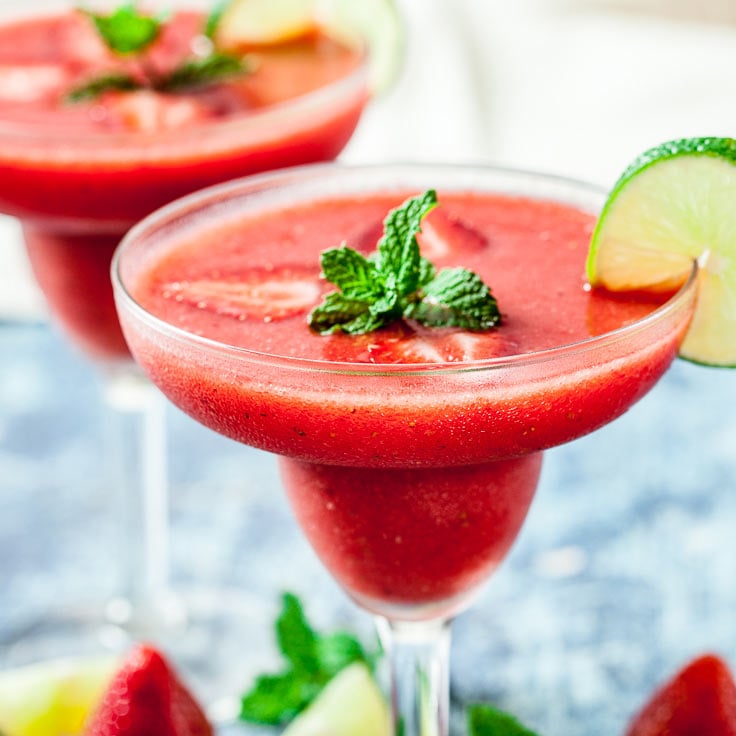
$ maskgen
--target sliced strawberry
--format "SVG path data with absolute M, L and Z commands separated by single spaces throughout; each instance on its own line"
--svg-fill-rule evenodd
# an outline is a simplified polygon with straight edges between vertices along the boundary
M 167 129 L 177 129 L 210 117 L 206 109 L 192 97 L 168 96 L 149 90 L 139 90 L 123 94 L 109 93 L 102 98 L 102 103 L 107 110 L 111 120 L 120 123 L 124 128 L 139 132 L 154 132 Z
M 736 736 L 736 686 L 729 668 L 723 660 L 713 654 L 706 654 L 692 661 L 659 689 L 633 720 L 626 732 L 626 736 Z
M 421 233 L 417 236 L 422 255 L 431 261 L 442 259 L 452 255 L 478 251 L 488 246 L 488 238 L 469 223 L 460 218 L 457 214 L 442 207 L 434 210 L 423 220 Z
M 419 364 L 456 363 L 493 357 L 497 350 L 495 334 L 480 335 L 452 329 L 414 328 L 400 321 L 381 330 L 363 335 L 349 336 L 338 334 L 325 338 L 325 359 L 380 364 Z
M 112 680 L 98 707 L 85 727 L 85 736 L 213 736 L 214 730 L 192 695 L 181 682 L 168 662 L 155 648 L 147 645 L 140 645 L 132 650 Z
M 370 254 L 377 250 L 378 241 L 382 237 L 384 230 L 384 226 L 382 221 L 378 221 L 370 225 L 360 232 L 357 236 L 347 243 L 348 246 L 366 255 Z
M 271 271 L 260 269 L 238 276 L 237 280 L 227 281 L 220 279 L 203 279 L 183 281 L 164 285 L 163 289 L 167 297 L 188 303 L 200 309 L 207 309 L 218 314 L 242 319 L 251 318 L 274 320 L 306 313 L 318 303 L 322 291 L 315 276 L 300 269 L 281 268 Z
M 56 65 L 39 63 L 40 64 L 8 65 L 0 65 L 0 100 L 12 102 L 25 103 L 32 102 L 60 95 L 67 80 L 66 74 L 62 68 Z

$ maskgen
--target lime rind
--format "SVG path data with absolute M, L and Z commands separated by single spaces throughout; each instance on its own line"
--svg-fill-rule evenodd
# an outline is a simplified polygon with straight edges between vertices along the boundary
M 390 713 L 387 702 L 381 693 L 369 669 L 362 663 L 356 662 L 341 670 L 327 685 L 314 702 L 293 721 L 284 732 L 282 736 L 391 736 L 392 732 Z
M 101 697 L 119 663 L 118 658 L 113 656 L 51 660 L 17 668 L 0 671 L 0 732 L 6 736 L 48 736 L 53 733 L 68 736 L 81 733 L 85 719 Z
M 681 357 L 707 365 L 736 367 L 736 139 L 711 137 L 672 141 L 648 150 L 633 162 L 616 183 L 602 211 L 592 237 L 586 271 L 591 284 L 615 291 L 642 290 L 661 292 L 673 291 L 687 279 L 694 259 L 699 262 L 698 299 L 691 324 L 680 349 Z
M 370 58 L 370 84 L 375 95 L 385 92 L 396 78 L 404 56 L 404 26 L 394 0 L 316 0 L 315 16 L 319 25 L 332 35 L 350 44 L 362 43 L 367 46 Z
M 369 83 L 374 94 L 383 93 L 396 78 L 404 56 L 404 25 L 394 0 L 232 0 L 223 11 L 215 33 L 215 42 L 224 48 L 237 48 L 248 45 L 268 45 L 293 40 L 317 27 L 348 46 L 366 48 L 369 55 Z
M 216 42 L 223 47 L 236 47 L 241 44 L 272 44 L 287 41 L 302 36 L 314 27 L 314 0 L 235 0 L 227 5 L 219 21 L 215 35 Z

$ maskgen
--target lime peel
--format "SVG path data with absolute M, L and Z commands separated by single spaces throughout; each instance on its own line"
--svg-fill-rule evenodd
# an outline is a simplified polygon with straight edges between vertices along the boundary
M 390 712 L 387 704 L 366 664 L 356 662 L 343 669 L 331 680 L 313 703 L 291 722 L 282 736 L 388 736 L 392 735 Z
M 367 47 L 370 65 L 369 80 L 373 92 L 380 93 L 388 87 L 397 74 L 403 54 L 403 27 L 394 0 L 232 0 L 220 16 L 214 35 L 217 46 L 228 49 L 251 45 L 266 45 L 286 42 L 303 36 L 318 28 L 348 46 Z
M 736 139 L 708 137 L 675 140 L 657 146 L 640 155 L 624 172 L 613 188 L 603 208 L 592 237 L 587 264 L 587 274 L 591 284 L 613 291 L 644 290 L 655 292 L 671 292 L 683 284 L 692 271 L 694 260 L 699 262 L 698 297 L 692 321 L 680 349 L 681 357 L 707 365 L 736 367 Z
M 58 659 L 0 671 L 0 732 L 6 736 L 48 736 L 52 734 L 63 734 L 69 736 L 81 733 L 85 719 L 98 702 L 119 664 L 117 656 Z

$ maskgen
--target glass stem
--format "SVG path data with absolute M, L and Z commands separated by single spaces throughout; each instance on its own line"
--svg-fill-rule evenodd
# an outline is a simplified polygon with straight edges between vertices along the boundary
M 391 697 L 395 736 L 449 736 L 449 678 L 450 622 L 444 619 L 416 622 L 392 621 L 379 617 L 377 621 L 378 633 L 390 664 L 391 676 Z
M 169 521 L 165 410 L 164 400 L 157 390 L 134 369 L 126 367 L 106 373 L 105 396 L 108 412 L 107 459 L 114 488 L 121 533 L 119 548 L 120 562 L 120 593 L 107 608 L 112 622 L 124 625 L 132 622 L 149 623 L 168 593 L 169 573 Z

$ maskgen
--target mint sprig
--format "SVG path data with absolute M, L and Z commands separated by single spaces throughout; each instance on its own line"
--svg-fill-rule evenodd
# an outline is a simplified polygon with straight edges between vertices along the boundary
M 514 716 L 488 705 L 477 704 L 469 706 L 467 712 L 468 736 L 538 736 L 525 727 Z
M 73 89 L 66 94 L 66 101 L 71 102 L 81 102 L 94 99 L 105 92 L 114 90 L 128 92 L 143 88 L 141 84 L 131 76 L 123 74 L 107 74 L 93 79 L 88 82 Z
M 108 15 L 99 14 L 89 11 L 83 11 L 93 22 L 103 40 L 109 49 L 119 54 L 126 55 L 142 52 L 158 38 L 162 28 L 162 19 L 139 13 L 134 2 L 128 2 L 118 8 Z
M 373 668 L 377 655 L 368 654 L 355 636 L 342 632 L 322 635 L 313 629 L 306 617 L 299 599 L 293 594 L 288 593 L 283 596 L 282 610 L 275 625 L 278 646 L 285 659 L 285 668 L 278 673 L 259 676 L 251 689 L 242 697 L 240 718 L 245 721 L 274 725 L 284 724 L 292 719 L 315 699 L 332 677 L 351 663 L 361 661 Z
M 501 315 L 496 301 L 489 288 L 478 275 L 464 268 L 444 269 L 437 272 L 432 264 L 421 255 L 416 235 L 420 232 L 422 219 L 438 205 L 436 191 L 429 190 L 418 196 L 410 198 L 388 214 L 384 222 L 384 232 L 378 243 L 376 253 L 368 258 L 345 245 L 322 252 L 321 264 L 324 277 L 339 289 L 326 294 L 323 302 L 309 314 L 309 326 L 319 334 L 362 334 L 376 330 L 400 319 L 408 319 L 430 327 L 457 327 L 477 331 L 491 329 L 500 323 Z
M 166 74 L 162 74 L 142 64 L 135 75 L 122 72 L 107 73 L 89 80 L 69 91 L 64 98 L 71 103 L 92 100 L 108 91 L 122 91 L 126 92 L 147 89 L 167 93 L 172 93 L 214 83 L 249 72 L 249 66 L 242 57 L 218 51 L 210 41 L 225 8 L 226 3 L 220 3 L 206 19 L 202 35 L 209 39 L 210 52 L 203 56 L 186 58 Z M 164 19 L 145 15 L 137 12 L 134 1 L 123 5 L 107 16 L 82 10 L 92 21 L 106 45 L 115 52 L 123 56 L 142 54 L 159 36 L 164 24 Z
M 168 75 L 154 82 L 153 87 L 160 91 L 170 92 L 204 85 L 242 74 L 247 71 L 247 66 L 243 59 L 234 55 L 213 51 L 207 57 L 187 59 L 178 66 Z

